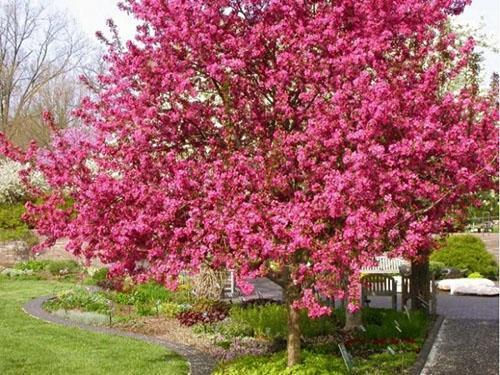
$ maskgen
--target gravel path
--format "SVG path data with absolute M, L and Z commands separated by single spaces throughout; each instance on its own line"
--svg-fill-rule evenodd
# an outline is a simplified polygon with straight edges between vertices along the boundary
M 162 346 L 169 350 L 177 353 L 186 358 L 190 366 L 190 375 L 206 375 L 211 374 L 216 364 L 215 359 L 190 347 L 180 344 L 136 333 L 126 332 L 111 328 L 106 327 L 92 326 L 62 318 L 49 313 L 42 308 L 43 303 L 48 300 L 52 296 L 44 296 L 32 300 L 24 305 L 24 311 L 36 318 L 52 323 L 59 324 L 70 327 L 75 327 L 94 332 L 99 333 L 109 334 L 142 340 L 154 344 Z

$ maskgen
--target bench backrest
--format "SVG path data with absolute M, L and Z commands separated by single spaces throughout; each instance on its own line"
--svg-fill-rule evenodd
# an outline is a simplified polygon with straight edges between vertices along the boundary
M 361 279 L 361 283 L 363 288 L 367 294 L 378 295 L 391 295 L 396 292 L 396 282 L 394 278 L 388 275 L 382 274 L 370 274 L 364 275 Z
M 377 266 L 364 268 L 362 270 L 362 274 L 381 274 L 385 273 L 390 274 L 392 273 L 397 274 L 399 273 L 399 267 L 403 265 L 409 265 L 409 262 L 401 258 L 391 258 L 384 256 L 377 256 L 376 259 L 378 263 Z

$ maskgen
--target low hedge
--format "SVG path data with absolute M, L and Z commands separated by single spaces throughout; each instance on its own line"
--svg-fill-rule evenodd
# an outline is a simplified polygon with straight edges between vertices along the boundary
M 32 232 L 26 223 L 21 220 L 21 216 L 25 212 L 24 203 L 18 203 L 14 204 L 0 204 L 0 242 L 13 241 L 24 241 L 31 247 L 38 243 L 38 238 Z
M 466 271 L 466 275 L 477 272 L 488 278 L 494 279 L 498 279 L 498 265 L 493 255 L 486 250 L 486 246 L 478 237 L 471 235 L 451 235 L 441 242 L 440 247 L 430 255 L 430 260 L 434 262 L 440 262 L 446 265 L 446 267 L 451 267 Z
M 77 273 L 81 270 L 81 266 L 77 262 L 73 260 L 30 260 L 28 261 L 19 263 L 14 267 L 19 270 L 30 270 L 34 272 L 46 271 L 54 275 L 69 274 L 73 274 Z

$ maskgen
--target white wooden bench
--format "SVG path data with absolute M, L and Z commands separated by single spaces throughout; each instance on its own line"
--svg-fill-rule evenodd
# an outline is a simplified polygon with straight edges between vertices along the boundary
M 392 307 L 395 311 L 397 308 L 397 287 L 395 279 L 391 276 L 386 274 L 380 274 L 371 273 L 362 276 L 361 280 L 362 292 L 362 306 L 368 307 L 370 301 L 367 296 L 387 296 L 391 297 L 392 303 Z
M 377 265 L 376 266 L 364 268 L 361 270 L 362 274 L 400 274 L 400 267 L 405 265 L 408 266 L 410 265 L 410 262 L 405 260 L 401 258 L 390 258 L 386 256 L 376 256 Z
M 400 258 L 390 258 L 386 256 L 379 256 L 375 258 L 377 262 L 375 266 L 363 268 L 361 271 L 363 275 L 361 279 L 362 291 L 362 306 L 368 306 L 369 302 L 368 296 L 387 296 L 391 297 L 393 309 L 397 309 L 397 293 L 398 289 L 396 279 L 392 275 L 400 273 L 400 266 L 409 266 L 410 262 Z
M 232 298 L 238 296 L 239 294 L 238 290 L 236 286 L 235 276 L 235 272 L 233 271 L 228 271 L 228 276 L 225 283 L 224 287 L 223 294 L 225 298 Z

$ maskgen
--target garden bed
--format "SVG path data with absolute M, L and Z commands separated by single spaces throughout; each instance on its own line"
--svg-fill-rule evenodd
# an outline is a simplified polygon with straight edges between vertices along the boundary
M 380 374 L 409 373 L 425 340 L 429 323 L 422 313 L 367 308 L 362 310 L 363 327 L 359 331 L 348 333 L 342 331 L 345 318 L 342 309 L 335 309 L 333 315 L 311 320 L 303 310 L 300 314 L 300 324 L 302 333 L 303 363 L 290 372 L 286 368 L 286 307 L 274 301 L 260 300 L 238 303 L 230 303 L 194 297 L 189 279 L 183 279 L 177 291 L 173 292 L 154 282 L 136 285 L 128 279 L 108 279 L 106 269 L 84 269 L 77 264 L 68 262 L 32 261 L 18 265 L 10 278 L 25 279 L 42 279 L 72 281 L 71 287 L 60 291 L 43 305 L 44 309 L 60 319 L 86 325 L 127 332 L 157 340 L 190 347 L 208 357 L 217 359 L 219 364 L 214 374 L 265 374 L 308 373 L 321 374 L 348 373 L 347 365 L 342 356 L 339 344 L 343 345 L 352 357 L 352 373 L 363 373 L 375 371 Z
M 286 308 L 281 304 L 266 300 L 234 304 L 193 297 L 189 280 L 184 280 L 176 292 L 172 292 L 153 282 L 136 286 L 129 280 L 107 280 L 105 270 L 93 270 L 83 277 L 82 269 L 60 270 L 51 262 L 41 264 L 32 262 L 17 266 L 19 270 L 32 270 L 32 274 L 12 276 L 19 278 L 62 278 L 73 281 L 74 286 L 60 292 L 44 304 L 44 309 L 61 318 L 86 324 L 128 332 L 191 347 L 209 357 L 216 358 L 219 363 L 215 374 L 259 373 L 276 374 L 287 373 L 285 356 L 286 340 Z M 366 308 L 362 310 L 363 329 L 349 334 L 343 332 L 344 315 L 341 309 L 336 309 L 332 315 L 318 319 L 310 319 L 305 312 L 301 312 L 300 322 L 302 333 L 303 363 L 290 373 L 297 374 L 308 373 L 327 374 L 348 372 L 338 345 L 343 344 L 352 357 L 352 373 L 364 373 L 376 370 L 381 374 L 406 373 L 410 372 L 427 334 L 428 320 L 420 313 L 404 313 L 391 310 Z

